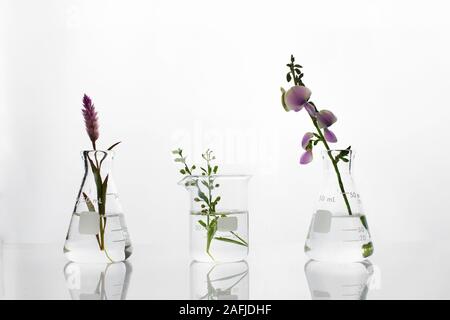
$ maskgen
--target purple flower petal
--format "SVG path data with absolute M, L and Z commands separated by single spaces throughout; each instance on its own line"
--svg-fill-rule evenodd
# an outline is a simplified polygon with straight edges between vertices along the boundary
M 324 134 L 325 140 L 331 143 L 335 143 L 337 142 L 337 138 L 335 134 L 330 130 L 328 128 L 324 128 Z
M 305 133 L 302 139 L 302 148 L 306 150 L 306 148 L 310 141 L 314 136 L 314 134 L 310 132 L 306 132 L 308 133 Z
M 99 129 L 98 118 L 97 113 L 90 97 L 85 94 L 83 98 L 83 107 L 82 111 L 85 122 L 86 130 L 95 150 L 95 142 L 99 137 Z
M 306 109 L 310 116 L 315 117 L 317 112 L 316 113 L 316 108 L 310 103 L 308 102 L 304 104 L 305 109 Z
M 303 86 L 294 86 L 289 89 L 286 93 L 284 99 L 284 101 L 289 110 L 293 110 L 296 112 L 300 111 L 305 103 L 308 101 L 311 95 L 311 91 L 307 88 Z
M 311 150 L 308 150 L 303 153 L 300 159 L 300 164 L 306 164 L 310 163 L 313 159 L 313 154 Z
M 335 115 L 330 111 L 326 110 L 321 110 L 321 111 L 316 114 L 316 115 L 318 122 L 320 128 L 325 128 L 329 127 L 337 121 L 337 119 Z

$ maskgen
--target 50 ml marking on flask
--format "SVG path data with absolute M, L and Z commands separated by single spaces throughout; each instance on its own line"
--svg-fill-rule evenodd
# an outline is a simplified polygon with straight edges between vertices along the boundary
M 353 228 L 341 229 L 341 231 L 346 232 L 351 232 L 351 234 L 355 234 L 356 238 L 356 239 L 347 240 L 343 240 L 343 242 L 356 242 L 365 241 L 367 240 L 367 236 L 366 236 L 364 227 L 357 227 Z

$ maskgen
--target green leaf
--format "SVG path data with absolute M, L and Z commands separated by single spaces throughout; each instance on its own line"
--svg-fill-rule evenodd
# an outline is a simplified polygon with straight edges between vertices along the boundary
M 174 150 L 170 151 L 173 153 L 171 154 L 178 155 L 180 153 L 180 149 L 176 149 L 178 150 Z
M 216 174 L 218 170 L 218 166 L 216 166 L 218 165 L 214 166 L 213 171 L 214 174 Z
M 103 209 L 98 211 L 102 211 L 98 213 L 101 215 L 105 215 L 106 202 L 107 188 L 108 181 L 109 177 L 109 175 L 107 175 L 102 185 L 101 203 L 101 208 Z
M 206 229 L 207 229 L 207 226 L 205 222 L 201 220 L 198 220 L 198 223 Z
M 373 254 L 374 249 L 373 248 L 373 244 L 374 243 L 370 242 L 369 243 L 362 245 L 362 255 L 365 259 L 366 258 Z
M 173 160 L 176 162 L 184 162 L 184 159 L 182 158 L 177 158 Z
M 247 247 L 247 245 L 239 241 L 233 239 L 222 237 L 215 237 L 214 239 L 221 241 L 227 242 L 243 246 Z
M 88 156 L 88 160 L 90 164 L 92 172 L 93 172 L 94 178 L 96 184 L 97 190 L 97 198 L 100 198 L 102 193 L 102 183 L 100 174 L 99 170 L 95 165 L 93 161 Z
M 186 175 L 186 172 L 183 168 L 182 170 L 181 168 L 180 173 L 184 175 L 185 173 Z
M 248 246 L 248 243 L 236 233 L 232 231 L 230 231 L 231 234 L 237 238 L 243 243 L 247 246 Z
M 84 191 L 83 194 L 82 192 L 84 198 L 89 211 L 92 212 L 96 212 L 95 207 L 92 202 L 86 194 Z
M 207 181 L 203 180 L 201 182 L 205 187 L 209 189 L 210 187 Z
M 290 82 L 292 79 L 290 72 L 288 74 L 287 72 L 286 78 L 287 82 Z
M 369 229 L 366 217 L 367 216 L 364 215 L 360 216 L 360 220 L 362 224 L 368 232 L 369 230 Z
M 116 143 L 111 146 L 106 150 L 110 151 L 111 150 L 116 146 L 122 142 L 120 141 Z
M 209 204 L 209 201 L 206 195 L 200 190 L 198 192 L 198 197 L 204 201 L 208 204 Z
M 217 221 L 218 217 L 217 217 L 211 221 L 208 227 L 207 236 L 207 243 L 206 250 L 209 255 L 209 253 L 210 247 L 212 239 L 213 239 L 215 234 L 217 230 Z

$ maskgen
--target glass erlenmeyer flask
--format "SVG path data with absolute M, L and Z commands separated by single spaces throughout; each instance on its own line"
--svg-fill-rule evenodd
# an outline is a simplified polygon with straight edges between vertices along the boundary
M 363 300 L 367 298 L 370 280 L 374 272 L 373 267 L 370 261 L 366 260 L 362 262 L 344 263 L 325 262 L 310 260 L 305 266 L 305 273 L 313 300 Z
M 66 238 L 64 249 L 66 257 L 71 261 L 83 263 L 112 263 L 126 260 L 132 254 L 132 247 L 119 198 L 112 174 L 112 166 L 114 155 L 114 151 L 83 151 L 82 155 L 84 163 L 84 174 Z
M 230 262 L 243 260 L 247 257 L 249 240 L 248 229 L 248 220 L 247 195 L 249 176 L 243 175 L 214 175 L 210 176 L 188 176 L 179 183 L 186 187 L 190 194 L 191 203 L 190 216 L 190 252 L 192 260 L 207 262 Z
M 352 150 L 331 150 L 322 152 L 324 163 L 324 183 L 311 222 L 305 245 L 305 252 L 311 259 L 322 261 L 347 262 L 361 261 L 373 254 L 373 246 L 366 217 L 362 207 L 360 196 L 355 187 L 352 175 L 352 170 L 354 154 Z

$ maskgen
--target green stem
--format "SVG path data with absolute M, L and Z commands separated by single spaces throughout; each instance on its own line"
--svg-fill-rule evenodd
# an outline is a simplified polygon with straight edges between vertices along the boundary
M 316 120 L 312 118 L 312 120 L 317 131 L 327 151 L 327 153 L 332 163 L 337 176 L 339 186 L 349 215 L 352 215 L 352 212 L 344 186 L 340 172 L 336 161 L 333 157 L 329 146 L 324 137 Z

